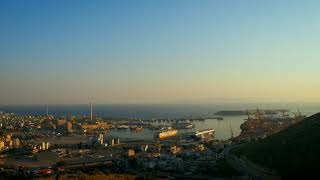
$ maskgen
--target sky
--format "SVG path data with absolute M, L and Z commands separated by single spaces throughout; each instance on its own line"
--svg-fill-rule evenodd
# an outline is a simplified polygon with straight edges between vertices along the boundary
M 212 0 L 134 0 L 95 0 L 27 0 L 0 0 L 0 104 L 70 104 L 87 103 L 91 97 L 98 103 L 158 103 L 191 102 L 244 101 L 270 102 L 274 101 L 320 102 L 320 35 L 320 1 L 272 0 L 267 1 L 245 0 L 232 1 Z

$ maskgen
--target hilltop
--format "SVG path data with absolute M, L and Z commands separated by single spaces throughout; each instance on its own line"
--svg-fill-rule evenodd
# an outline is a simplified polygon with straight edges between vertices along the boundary
M 252 161 L 256 163 L 275 170 L 285 179 L 291 179 L 300 176 L 316 176 L 320 177 L 317 173 L 320 161 L 320 113 L 318 113 L 280 132 L 259 141 L 250 143 L 235 150 L 236 155 L 245 156 Z

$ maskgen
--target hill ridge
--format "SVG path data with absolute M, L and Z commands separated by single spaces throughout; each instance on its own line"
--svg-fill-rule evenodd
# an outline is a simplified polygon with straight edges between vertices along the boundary
M 246 157 L 254 162 L 275 170 L 285 179 L 293 178 L 301 175 L 306 176 L 315 175 L 320 165 L 316 165 L 320 162 L 320 113 L 317 113 L 290 127 L 259 141 L 250 143 L 237 149 L 236 152 L 239 155 L 245 155 Z

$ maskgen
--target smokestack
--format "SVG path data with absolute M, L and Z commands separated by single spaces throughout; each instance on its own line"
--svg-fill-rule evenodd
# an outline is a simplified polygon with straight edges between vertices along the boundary
M 90 101 L 90 119 L 92 122 L 93 118 L 93 109 L 92 98 Z

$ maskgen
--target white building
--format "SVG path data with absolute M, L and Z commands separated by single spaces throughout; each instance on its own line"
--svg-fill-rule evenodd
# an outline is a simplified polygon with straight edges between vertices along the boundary
M 16 137 L 13 141 L 13 146 L 15 147 L 19 147 L 20 145 L 20 140 L 17 138 Z

